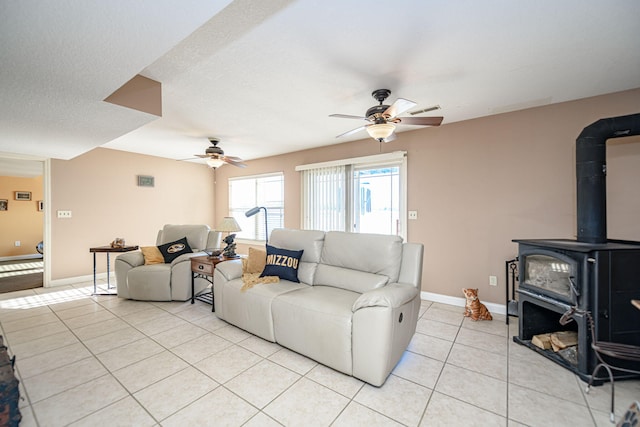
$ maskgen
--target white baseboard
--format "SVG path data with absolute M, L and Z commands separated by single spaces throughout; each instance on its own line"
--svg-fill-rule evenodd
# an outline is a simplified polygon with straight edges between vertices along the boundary
M 42 259 L 44 255 L 40 254 L 25 254 L 27 255 L 8 256 L 4 257 L 0 257 L 0 261 L 10 261 L 15 260 L 30 259 L 34 259 L 38 258 Z
M 423 291 L 421 294 L 421 299 L 436 302 L 457 306 L 464 307 L 466 302 L 465 298 L 461 297 L 454 297 L 446 295 L 432 293 Z M 490 312 L 498 314 L 506 314 L 506 305 L 487 302 L 482 302 L 487 308 Z

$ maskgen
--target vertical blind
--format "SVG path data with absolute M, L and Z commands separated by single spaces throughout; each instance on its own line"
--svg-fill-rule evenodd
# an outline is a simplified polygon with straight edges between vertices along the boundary
M 346 231 L 345 216 L 347 190 L 346 165 L 337 166 L 323 167 L 302 171 L 303 187 L 303 228 L 328 231 Z
M 406 228 L 403 221 L 406 216 L 406 151 L 398 151 L 390 153 L 311 164 L 296 166 L 295 170 L 301 172 L 302 202 L 301 224 L 304 229 L 311 229 L 327 231 L 358 231 L 358 227 L 353 218 L 360 212 L 355 212 L 353 203 L 360 200 L 354 200 L 354 192 L 359 190 L 354 173 L 364 169 L 372 169 L 397 168 L 394 177 L 399 193 L 392 207 L 398 206 L 399 215 L 389 232 L 406 238 Z

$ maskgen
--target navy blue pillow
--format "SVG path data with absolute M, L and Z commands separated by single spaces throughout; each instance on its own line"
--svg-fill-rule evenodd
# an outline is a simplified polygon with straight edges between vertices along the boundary
M 298 271 L 299 263 L 303 253 L 303 250 L 296 251 L 283 249 L 274 247 L 267 244 L 266 247 L 266 265 L 260 277 L 271 276 L 277 276 L 284 280 L 295 282 L 299 282 L 298 275 Z
M 188 243 L 186 236 L 184 238 L 158 246 L 158 250 L 159 249 L 164 259 L 165 263 L 171 263 L 174 259 L 183 254 L 193 252 Z

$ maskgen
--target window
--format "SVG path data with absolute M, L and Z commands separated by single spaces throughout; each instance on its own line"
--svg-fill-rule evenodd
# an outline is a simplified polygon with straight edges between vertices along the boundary
M 245 212 L 256 206 L 266 207 L 268 232 L 276 228 L 282 228 L 284 224 L 284 179 L 282 173 L 246 177 L 229 178 L 229 214 L 235 218 L 243 231 L 236 233 L 238 239 L 259 240 L 266 240 L 264 210 L 249 218 L 245 217 Z
M 300 166 L 295 169 L 302 172 L 302 186 L 303 190 L 302 205 L 302 226 L 306 229 L 332 230 L 399 235 L 406 238 L 406 152 L 392 153 Z

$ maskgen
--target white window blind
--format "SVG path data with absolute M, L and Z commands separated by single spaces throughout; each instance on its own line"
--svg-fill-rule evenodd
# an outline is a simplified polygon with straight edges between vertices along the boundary
M 388 234 L 396 234 L 406 238 L 406 152 L 401 151 L 391 153 L 297 166 L 295 170 L 301 172 L 302 184 L 302 215 L 301 222 L 303 228 L 330 231 L 370 232 Z
M 303 229 L 345 231 L 345 213 L 347 189 L 346 169 L 345 165 L 303 170 Z
M 235 218 L 243 231 L 237 232 L 237 238 L 252 240 L 265 240 L 266 234 L 271 232 L 274 228 L 282 228 L 284 224 L 284 178 L 282 173 L 234 178 L 229 178 L 229 215 Z M 267 214 L 267 229 L 265 233 L 265 211 L 261 210 L 254 216 L 247 218 L 245 212 L 257 206 L 265 207 Z

